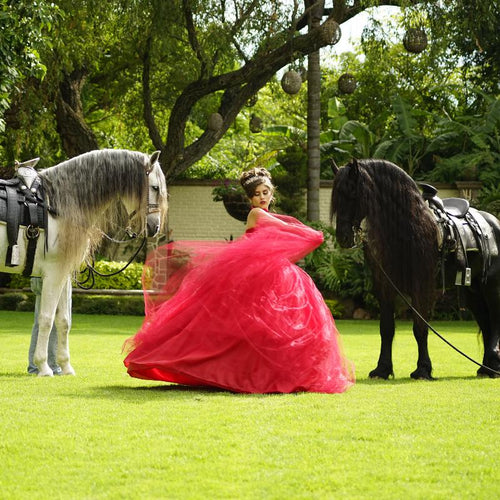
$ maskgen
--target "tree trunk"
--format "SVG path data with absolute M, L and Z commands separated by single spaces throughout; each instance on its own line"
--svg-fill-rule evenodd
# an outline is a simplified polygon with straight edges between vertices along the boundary
M 79 68 L 69 74 L 65 74 L 59 88 L 59 92 L 56 98 L 56 112 L 57 130 L 61 138 L 64 151 L 69 158 L 73 157 L 92 150 L 98 149 L 98 145 L 97 140 L 91 128 L 87 125 L 85 121 L 81 99 L 81 91 L 83 87 L 87 73 L 85 69 Z
M 310 221 L 316 221 L 320 219 L 319 201 L 320 183 L 320 109 L 321 83 L 320 52 L 318 50 L 309 54 L 308 59 L 308 101 L 307 124 L 307 147 L 308 169 L 307 204 L 307 219 Z M 309 26 L 309 30 L 317 28 L 320 24 L 324 9 L 324 1 L 318 1 L 316 6 L 311 10 Z M 306 0 L 306 7 L 310 7 L 314 2 L 314 0 Z

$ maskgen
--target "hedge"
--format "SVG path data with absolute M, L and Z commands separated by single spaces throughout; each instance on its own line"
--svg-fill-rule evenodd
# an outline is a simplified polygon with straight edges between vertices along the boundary
M 87 295 L 73 294 L 72 299 L 73 305 L 72 309 L 73 313 L 90 314 L 131 315 L 142 316 L 144 313 L 144 302 L 142 296 L 122 296 L 100 295 Z M 23 311 L 34 311 L 35 297 L 33 293 L 17 292 L 8 292 L 0 295 L 0 310 Z
M 123 295 L 119 296 L 105 295 L 81 295 L 73 292 L 73 313 L 92 314 L 133 315 L 144 315 L 144 302 L 142 296 L 131 296 Z M 101 290 L 105 289 L 128 290 L 142 289 L 141 280 L 143 263 L 132 263 L 124 270 L 120 271 L 127 263 L 101 260 L 96 262 L 93 267 L 99 274 L 110 274 L 121 271 L 114 275 L 107 277 L 93 273 L 94 283 L 91 279 L 82 285 L 86 287 L 92 285 L 90 289 Z M 0 295 L 0 310 L 34 311 L 35 295 L 27 292 L 8 292 Z M 6 287 L 13 289 L 30 289 L 30 279 L 18 274 L 13 274 Z M 87 275 L 83 274 L 76 278 L 82 282 Z

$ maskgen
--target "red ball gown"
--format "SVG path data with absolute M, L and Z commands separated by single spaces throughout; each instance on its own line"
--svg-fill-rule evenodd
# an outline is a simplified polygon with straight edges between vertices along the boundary
M 352 364 L 343 355 L 340 339 L 333 317 L 310 276 L 294 263 L 320 245 L 324 235 L 291 217 L 274 215 L 259 218 L 255 227 L 233 242 L 175 242 L 159 248 L 147 258 L 143 279 L 145 290 L 146 317 L 140 331 L 126 342 L 124 348 L 128 353 L 124 362 L 129 374 L 133 377 L 197 386 L 210 386 L 243 393 L 287 393 L 305 391 L 327 393 L 342 393 L 355 382 Z

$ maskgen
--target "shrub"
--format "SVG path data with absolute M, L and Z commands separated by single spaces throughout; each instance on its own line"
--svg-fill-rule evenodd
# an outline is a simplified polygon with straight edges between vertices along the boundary
M 28 303 L 29 299 L 28 295 L 24 293 L 15 292 L 9 293 L 0 294 L 0 310 L 8 310 L 12 311 L 21 310 L 26 310 L 21 308 L 23 304 Z
M 343 318 L 345 310 L 344 305 L 340 302 L 334 299 L 325 299 L 325 302 L 328 307 L 334 318 L 339 319 Z
M 129 315 L 141 316 L 144 315 L 144 301 L 142 296 L 119 296 L 83 295 L 73 294 L 73 313 L 88 314 Z
M 142 296 L 81 295 L 73 293 L 73 313 L 92 314 L 133 315 L 143 316 L 144 312 L 144 302 Z M 132 263 L 124 270 L 113 276 L 100 276 L 94 273 L 94 281 L 92 288 L 98 290 L 106 289 L 127 290 L 134 290 L 142 288 L 141 280 L 143 263 Z M 34 311 L 35 296 L 31 293 L 24 293 L 13 292 L 0 295 L 0 308 L 4 310 Z M 118 271 L 125 266 L 126 262 L 118 262 L 101 260 L 96 262 L 93 267 L 99 274 L 110 274 Z M 12 289 L 30 289 L 30 279 L 20 274 L 12 274 L 10 281 L 7 286 Z M 83 287 L 92 285 L 92 281 L 90 279 Z M 78 280 L 83 282 L 85 275 L 80 275 Z M 76 286 L 75 281 L 72 286 Z
M 97 273 L 93 273 L 94 279 L 93 286 L 90 278 L 82 287 L 90 287 L 96 289 L 106 289 L 133 290 L 142 288 L 141 280 L 143 264 L 135 262 L 130 264 L 126 269 L 120 271 L 126 264 L 126 262 L 99 260 L 93 266 Z M 16 289 L 30 288 L 30 279 L 20 274 L 12 274 L 10 281 L 6 286 L 9 288 Z M 85 281 L 87 274 L 86 270 L 77 277 L 79 282 Z M 111 274 L 117 272 L 112 276 L 101 276 L 98 274 Z
M 122 262 L 99 260 L 93 266 L 97 273 L 93 273 L 94 279 L 94 285 L 90 288 L 99 289 L 133 290 L 142 288 L 141 281 L 143 263 L 132 263 L 125 269 L 120 271 L 126 264 L 126 262 Z M 78 277 L 80 283 L 85 276 L 85 272 Z M 100 276 L 99 274 L 109 275 L 113 273 L 118 273 L 111 276 Z M 90 281 L 82 286 L 90 286 L 92 281 Z
M 363 251 L 359 248 L 346 250 L 338 247 L 335 240 L 335 230 L 330 226 L 316 221 L 312 226 L 322 231 L 325 239 L 322 245 L 304 258 L 304 268 L 313 279 L 325 298 L 352 300 L 358 307 L 362 307 L 372 312 L 378 311 L 378 303 L 372 292 L 372 280 L 370 271 L 364 263 Z

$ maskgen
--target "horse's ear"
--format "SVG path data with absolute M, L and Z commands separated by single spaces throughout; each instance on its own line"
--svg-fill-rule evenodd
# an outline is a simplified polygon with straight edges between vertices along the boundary
M 357 178 L 358 176 L 359 178 L 361 168 L 357 159 L 358 158 L 352 158 L 352 159 L 349 165 L 350 167 L 350 169 L 349 170 L 351 175 Z
M 153 169 L 154 164 L 157 162 L 160 155 L 161 151 L 156 151 L 150 156 L 149 163 L 145 168 L 146 172 L 146 175 L 149 175 Z
M 339 168 L 333 158 L 330 158 L 330 162 L 334 178 L 337 175 L 339 171 Z
M 153 165 L 157 160 L 158 162 L 159 157 L 161 153 L 162 152 L 158 150 L 153 153 L 150 158 L 150 164 Z
M 17 170 L 22 167 L 34 168 L 39 161 L 41 159 L 38 157 L 33 159 L 20 163 L 22 162 L 15 161 L 15 169 Z

